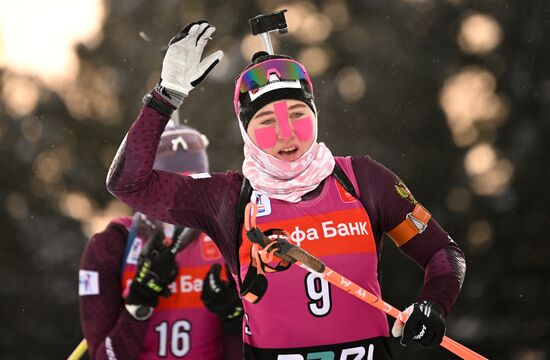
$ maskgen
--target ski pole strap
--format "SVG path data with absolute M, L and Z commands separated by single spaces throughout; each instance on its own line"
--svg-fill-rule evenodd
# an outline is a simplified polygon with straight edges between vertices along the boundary
M 427 227 L 427 225 L 432 215 L 419 203 L 417 203 L 412 212 L 408 213 L 403 221 L 390 231 L 386 233 L 394 242 L 399 247 L 401 247 L 418 234 L 422 233 Z
M 258 211 L 258 208 L 256 204 L 252 202 L 249 202 L 246 206 L 244 212 L 244 225 L 245 229 L 247 232 L 252 231 L 256 228 L 256 219 Z
M 267 290 L 267 279 L 263 273 L 259 274 L 253 266 L 249 266 L 248 270 L 244 279 L 242 283 L 240 294 L 242 298 L 253 304 L 258 303 L 263 296 Z
M 241 290 L 240 294 L 242 298 L 254 304 L 260 301 L 267 289 L 267 279 L 264 274 L 267 272 L 277 272 L 287 270 L 294 261 L 296 261 L 281 252 L 279 246 L 281 241 L 285 241 L 291 236 L 281 229 L 270 229 L 263 233 L 256 225 L 257 205 L 251 201 L 246 207 L 244 213 L 244 225 L 246 237 L 252 244 L 250 252 L 251 261 L 244 279 L 241 285 Z M 277 265 L 270 264 L 274 259 L 275 255 L 280 260 Z

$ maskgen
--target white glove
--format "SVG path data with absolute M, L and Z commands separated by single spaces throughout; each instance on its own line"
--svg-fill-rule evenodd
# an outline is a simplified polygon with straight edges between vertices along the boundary
M 223 57 L 223 51 L 219 50 L 213 53 L 201 60 L 204 49 L 208 41 L 215 30 L 215 28 L 206 21 L 200 20 L 189 24 L 171 39 L 166 53 L 164 59 L 158 91 L 177 108 L 193 88 L 198 85 Z

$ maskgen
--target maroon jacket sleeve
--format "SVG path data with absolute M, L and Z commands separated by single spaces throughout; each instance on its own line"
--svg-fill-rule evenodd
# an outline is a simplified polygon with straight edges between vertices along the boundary
M 432 217 L 425 232 L 417 235 L 400 247 L 400 250 L 418 264 L 425 271 L 423 287 L 418 301 L 426 300 L 434 302 L 440 306 L 446 316 L 452 307 L 460 291 L 463 281 L 466 267 L 463 253 L 458 246 Z M 413 210 L 416 200 L 400 179 L 393 173 L 382 165 L 367 157 L 352 158 L 353 167 L 360 190 L 360 199 L 372 218 L 373 230 L 379 237 L 391 230 L 404 220 L 407 214 Z
M 232 271 L 236 272 L 236 241 L 238 234 L 237 222 L 235 214 L 243 177 L 239 172 L 229 172 L 218 174 L 212 173 L 199 178 L 153 169 L 156 152 L 161 135 L 169 118 L 160 114 L 150 106 L 144 106 L 122 143 L 112 164 L 107 179 L 107 188 L 111 193 L 134 209 L 161 221 L 200 229 L 212 238 L 230 266 Z M 153 92 L 159 101 L 164 101 L 159 95 Z
M 120 270 L 128 233 L 127 229 L 121 224 L 111 222 L 104 231 L 94 235 L 88 243 L 84 251 L 81 261 L 80 269 L 97 273 L 99 289 L 99 294 L 79 296 L 81 324 L 84 336 L 88 343 L 90 359 L 106 360 L 114 357 L 108 355 L 114 353 L 117 359 L 138 359 L 144 337 L 147 329 L 148 321 L 137 321 L 125 310 L 122 296 Z
M 143 106 L 139 115 L 121 144 L 110 168 L 107 178 L 107 187 L 110 192 L 136 210 L 154 218 L 165 222 L 174 223 L 175 221 L 169 210 L 174 207 L 175 199 L 173 195 L 179 186 L 179 175 L 173 173 L 153 170 L 154 161 L 161 135 L 170 117 L 160 114 L 149 106 Z

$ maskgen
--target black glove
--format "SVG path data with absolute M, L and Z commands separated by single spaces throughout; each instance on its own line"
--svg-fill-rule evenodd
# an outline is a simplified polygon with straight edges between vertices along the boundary
M 392 333 L 395 338 L 401 336 L 400 343 L 405 346 L 412 341 L 417 342 L 427 347 L 432 347 L 440 344 L 445 334 L 445 322 L 442 313 L 436 305 L 427 301 L 423 301 L 412 304 L 404 311 L 411 314 L 405 324 L 398 320 L 396 320 L 392 329 Z
M 141 305 L 151 307 L 156 307 L 160 296 L 167 297 L 172 294 L 168 287 L 175 279 L 178 273 L 178 268 L 175 260 L 175 256 L 169 247 L 163 245 L 164 233 L 162 229 L 158 229 L 149 239 L 138 259 L 138 268 L 135 276 L 130 286 L 129 294 L 126 298 L 126 304 L 131 305 Z
M 238 295 L 234 282 L 229 282 L 221 280 L 220 275 L 222 267 L 220 264 L 213 264 L 209 270 L 204 280 L 201 299 L 205 306 L 212 312 L 218 315 L 221 321 L 224 332 L 229 333 L 241 332 L 241 327 L 243 312 L 242 303 Z M 228 279 L 233 279 L 230 275 Z

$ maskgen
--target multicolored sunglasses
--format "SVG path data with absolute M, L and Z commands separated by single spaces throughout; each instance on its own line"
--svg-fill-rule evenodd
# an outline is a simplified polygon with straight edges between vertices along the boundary
M 286 59 L 273 59 L 262 62 L 247 69 L 241 73 L 237 80 L 235 88 L 234 99 L 235 110 L 238 114 L 238 102 L 240 94 L 249 92 L 262 87 L 269 83 L 271 75 L 275 74 L 279 80 L 291 81 L 300 80 L 306 80 L 312 92 L 313 92 L 313 87 L 308 74 L 303 65 L 294 60 Z

